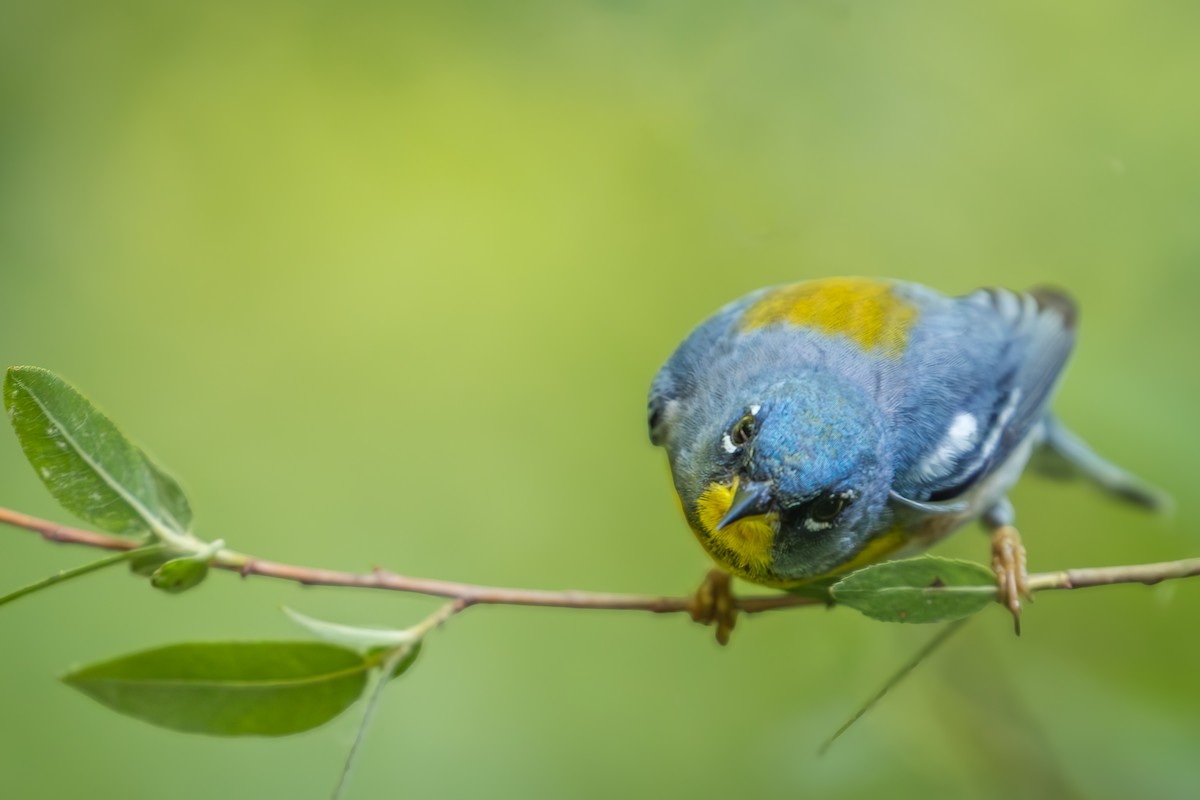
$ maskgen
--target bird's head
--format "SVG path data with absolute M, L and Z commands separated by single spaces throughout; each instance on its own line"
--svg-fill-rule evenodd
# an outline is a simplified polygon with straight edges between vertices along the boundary
M 786 586 L 869 562 L 890 546 L 875 539 L 889 526 L 888 498 L 892 480 L 892 465 L 887 455 L 886 428 L 879 405 L 859 386 L 815 369 L 784 381 L 744 387 L 724 402 L 717 425 L 693 428 L 694 440 L 682 447 L 672 463 L 677 488 L 697 537 L 714 558 L 733 573 L 761 584 Z

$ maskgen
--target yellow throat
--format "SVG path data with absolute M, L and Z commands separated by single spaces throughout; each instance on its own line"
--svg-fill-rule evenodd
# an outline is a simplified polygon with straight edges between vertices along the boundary
M 696 503 L 696 517 L 700 527 L 692 529 L 703 547 L 719 564 L 732 574 L 758 584 L 779 588 L 789 588 L 852 571 L 883 560 L 908 544 L 910 537 L 901 527 L 894 526 L 873 537 L 862 549 L 844 563 L 822 574 L 801 579 L 785 578 L 776 573 L 773 567 L 772 549 L 779 524 L 779 516 L 775 512 L 741 519 L 719 530 L 718 526 L 730 508 L 738 483 L 736 476 L 731 484 L 710 483 Z
M 730 508 L 738 483 L 736 477 L 731 485 L 712 483 L 702 493 L 696 505 L 696 517 L 701 529 L 694 531 L 701 544 L 715 560 L 733 574 L 757 583 L 780 586 L 795 582 L 781 581 L 771 568 L 773 544 L 779 521 L 776 513 L 744 518 L 718 530 L 718 526 Z

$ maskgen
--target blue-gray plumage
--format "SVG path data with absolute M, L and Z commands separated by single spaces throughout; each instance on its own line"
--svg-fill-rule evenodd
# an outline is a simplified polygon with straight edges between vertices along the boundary
M 862 565 L 900 551 L 924 547 L 970 520 L 986 515 L 998 523 L 1010 522 L 1005 495 L 1038 444 L 1051 447 L 1115 493 L 1151 506 L 1159 497 L 1124 472 L 1102 460 L 1049 418 L 1048 405 L 1075 342 L 1076 310 L 1069 297 L 1050 289 L 1019 293 L 993 288 L 953 299 L 917 284 L 856 279 L 830 279 L 758 291 L 724 307 L 690 334 L 661 369 L 650 388 L 649 415 L 651 440 L 668 451 L 676 488 L 691 526 L 709 553 L 729 571 L 760 583 L 785 586 Z

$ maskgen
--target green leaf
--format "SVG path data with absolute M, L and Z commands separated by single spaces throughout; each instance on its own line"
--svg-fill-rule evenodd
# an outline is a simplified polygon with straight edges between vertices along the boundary
M 330 642 L 360 650 L 379 649 L 391 649 L 418 641 L 421 636 L 409 630 L 357 627 L 323 621 L 307 616 L 286 606 L 282 609 L 291 619 L 317 636 Z
M 835 583 L 841 580 L 840 576 L 813 579 L 795 586 L 789 587 L 785 590 L 790 594 L 798 595 L 815 598 L 829 603 L 833 602 L 830 590 Z
M 361 696 L 372 663 L 353 651 L 323 643 L 303 642 L 233 642 L 180 644 L 137 653 L 78 669 L 63 677 L 64 682 L 114 710 L 149 723 L 174 730 L 220 736 L 282 736 L 314 728 L 334 718 Z
M 891 622 L 924 623 L 949 621 L 974 615 L 996 599 L 995 576 L 989 568 L 973 562 L 925 556 L 911 559 L 876 564 L 854 572 L 833 585 L 831 592 L 836 602 L 852 607 L 873 618 Z
M 178 558 L 165 562 L 153 572 L 150 579 L 151 585 L 156 588 L 171 593 L 180 593 L 199 585 L 208 575 L 209 567 L 207 562 L 193 558 Z
M 149 531 L 164 539 L 186 534 L 192 521 L 192 511 L 179 485 L 119 431 L 115 425 L 76 390 L 53 373 L 37 367 L 19 366 L 8 369 L 4 387 L 4 403 L 25 455 L 52 495 L 68 510 L 101 529 L 118 534 L 140 534 Z
M 423 640 L 422 640 L 406 647 L 402 656 L 392 669 L 388 680 L 397 678 L 404 674 L 413 664 L 421 652 L 423 645 Z M 374 655 L 377 651 L 373 651 L 368 655 Z
M 162 565 L 181 556 L 167 547 L 159 545 L 152 548 L 144 548 L 134 551 L 129 561 L 129 570 L 137 575 L 148 577 L 152 576 Z

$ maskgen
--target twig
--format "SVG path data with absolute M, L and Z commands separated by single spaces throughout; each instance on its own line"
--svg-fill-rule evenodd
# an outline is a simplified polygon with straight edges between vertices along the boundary
M 249 576 L 269 577 L 307 585 L 333 586 L 406 592 L 461 600 L 466 605 L 485 604 L 619 610 L 638 610 L 656 613 L 691 612 L 692 598 L 576 591 L 550 591 L 488 586 L 406 576 L 378 568 L 364 574 L 281 563 L 223 551 L 213 562 L 211 566 Z M 140 540 L 93 532 L 59 524 L 0 507 L 0 523 L 32 531 L 55 543 L 75 544 L 110 550 L 131 550 L 143 545 Z M 737 610 L 749 613 L 799 606 L 823 604 L 821 599 L 797 595 L 783 594 L 775 596 L 744 597 L 735 599 Z
M 1027 586 L 1030 591 L 1082 588 L 1123 583 L 1137 583 L 1153 585 L 1163 581 L 1200 575 L 1200 557 L 1175 561 L 1101 568 L 1082 568 L 1029 575 Z
M 304 584 L 385 590 L 422 594 L 460 600 L 464 606 L 482 604 L 618 610 L 637 610 L 655 613 L 692 613 L 694 600 L 691 596 L 680 597 L 590 592 L 570 590 L 552 591 L 487 586 L 405 576 L 381 569 L 358 573 L 301 566 L 259 559 L 223 550 L 212 562 L 212 566 L 247 576 L 269 577 Z M 1154 584 L 1161 581 L 1200 575 L 1200 558 L 1160 563 L 1079 569 L 1030 574 L 1027 586 L 1032 591 L 1081 588 L 1124 583 Z M 144 544 L 139 540 L 103 534 L 54 523 L 0 507 L 0 523 L 35 532 L 50 541 L 110 550 L 132 550 Z M 734 598 L 734 607 L 740 612 L 755 613 L 778 609 L 827 604 L 820 598 L 791 594 Z

